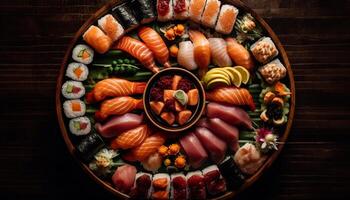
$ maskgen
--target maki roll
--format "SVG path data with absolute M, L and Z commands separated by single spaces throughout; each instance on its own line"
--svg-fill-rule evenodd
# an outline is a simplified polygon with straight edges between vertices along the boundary
M 95 154 L 101 150 L 105 145 L 103 140 L 102 139 L 98 134 L 94 133 L 90 134 L 86 137 L 77 145 L 76 150 L 77 155 L 84 159 L 87 162 L 91 160 Z
M 76 81 L 85 81 L 87 79 L 89 72 L 89 71 L 86 65 L 81 63 L 73 62 L 69 64 L 66 71 L 66 76 Z
M 96 26 L 93 25 L 89 27 L 89 28 L 83 35 L 83 39 L 99 53 L 102 54 L 108 51 L 111 45 L 112 45 L 112 41 L 101 29 Z
M 84 115 L 86 110 L 86 107 L 84 102 L 80 100 L 68 100 L 64 102 L 63 105 L 64 112 L 67 118 L 74 118 L 79 117 Z
M 163 22 L 172 20 L 174 15 L 173 4 L 173 0 L 157 0 L 157 5 L 158 21 L 159 21 Z
M 189 8 L 190 0 L 173 0 L 174 18 L 177 20 L 184 20 L 188 18 L 189 16 Z
M 81 63 L 85 64 L 89 64 L 93 61 L 94 53 L 94 52 L 89 46 L 81 44 L 79 44 L 75 46 L 72 52 L 72 56 L 73 60 L 74 60 Z
M 253 55 L 257 61 L 264 64 L 268 62 L 278 55 L 279 52 L 278 51 L 275 45 L 270 37 L 262 37 L 256 42 L 252 45 L 250 49 Z
M 138 20 L 143 24 L 151 22 L 154 20 L 155 20 L 156 16 L 154 10 L 151 0 L 133 0 L 132 3 L 134 9 L 135 7 L 135 10 L 134 10 Z
M 125 30 L 125 32 L 127 32 L 135 28 L 139 25 L 139 22 L 133 12 L 130 8 L 128 3 L 124 3 L 122 4 L 117 6 L 112 9 L 112 12 L 115 17 L 119 19 L 119 20 L 122 24 Z
M 217 166 L 218 165 L 212 165 L 207 167 L 202 170 L 204 177 L 204 178 L 208 193 L 213 196 L 215 196 L 219 194 L 221 194 L 227 191 L 226 183 L 219 170 Z
M 217 0 L 207 0 L 207 2 L 203 13 L 201 19 L 201 24 L 203 24 L 203 25 L 211 28 L 215 28 L 215 24 L 216 22 L 220 11 L 221 1 Z
M 67 81 L 63 84 L 61 92 L 63 96 L 68 99 L 77 99 L 82 97 L 85 93 L 85 89 L 82 83 L 81 82 L 73 81 Z
M 124 33 L 124 29 L 122 25 L 110 14 L 108 14 L 98 20 L 98 25 L 107 35 L 113 42 L 119 39 Z
M 171 174 L 171 199 L 178 200 L 183 200 L 187 199 L 187 183 L 186 176 L 183 174 L 181 173 Z
M 228 158 L 227 156 L 221 164 L 220 162 L 219 169 L 220 171 L 225 178 L 227 182 L 228 188 L 239 188 L 244 182 L 245 177 L 235 163 L 232 157 L 228 156 Z
M 188 187 L 188 188 L 189 196 L 188 194 L 189 199 L 205 200 L 206 198 L 206 191 L 204 177 L 201 171 L 192 171 L 194 172 L 189 172 L 186 176 Z
M 230 34 L 233 29 L 239 10 L 235 7 L 231 5 L 227 5 L 227 4 L 222 6 L 220 11 L 218 19 L 216 25 L 215 30 L 220 33 L 225 34 Z
M 84 117 L 80 117 L 72 119 L 69 122 L 69 128 L 71 133 L 77 136 L 87 135 L 91 130 L 91 123 L 89 119 L 90 118 Z
M 158 173 L 160 174 L 155 174 L 153 177 L 152 185 L 153 189 L 152 190 L 152 194 L 151 198 L 154 199 L 169 199 L 170 181 L 170 177 L 168 174 L 164 173 Z
M 136 174 L 134 185 L 131 191 L 130 195 L 131 199 L 149 199 L 151 195 L 152 177 L 152 175 L 148 173 L 140 172 Z
M 272 84 L 278 81 L 286 76 L 287 71 L 286 69 L 279 59 L 275 59 L 269 63 L 259 68 L 258 70 L 263 77 L 267 83 Z

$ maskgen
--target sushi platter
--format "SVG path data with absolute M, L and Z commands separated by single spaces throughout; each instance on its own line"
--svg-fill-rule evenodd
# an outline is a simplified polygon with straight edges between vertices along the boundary
M 71 154 L 78 162 L 86 173 L 102 186 L 120 198 L 141 199 L 226 199 L 231 198 L 255 182 L 273 162 L 281 151 L 287 139 L 294 118 L 295 94 L 293 74 L 286 53 L 277 37 L 267 23 L 252 10 L 238 0 L 133 0 L 129 1 L 115 0 L 109 2 L 94 14 L 77 32 L 64 57 L 57 83 L 56 96 L 56 107 L 58 119 L 63 137 Z

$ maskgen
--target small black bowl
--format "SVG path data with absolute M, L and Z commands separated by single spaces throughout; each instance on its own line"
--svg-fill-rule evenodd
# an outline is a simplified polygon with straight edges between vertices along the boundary
M 157 127 L 165 131 L 174 133 L 183 131 L 192 127 L 199 120 L 203 113 L 205 108 L 205 91 L 200 81 L 194 74 L 187 70 L 180 68 L 171 67 L 173 68 L 168 68 L 161 71 L 152 76 L 149 80 L 147 84 L 145 92 L 143 96 L 144 109 L 147 116 L 152 123 Z M 193 112 L 191 118 L 183 125 L 170 125 L 163 121 L 160 117 L 155 114 L 151 108 L 150 103 L 150 91 L 155 85 L 160 78 L 164 76 L 173 76 L 175 75 L 179 75 L 187 79 L 193 83 L 196 89 L 198 89 L 199 100 L 197 105 L 192 109 Z

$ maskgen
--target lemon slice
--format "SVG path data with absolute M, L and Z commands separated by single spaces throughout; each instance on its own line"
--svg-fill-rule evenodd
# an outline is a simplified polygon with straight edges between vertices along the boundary
M 229 86 L 230 84 L 231 83 L 227 81 L 227 80 L 219 78 L 218 78 L 216 79 L 215 79 L 211 81 L 206 85 L 207 89 L 211 89 L 217 86 Z
M 250 78 L 250 74 L 248 70 L 245 68 L 241 66 L 237 66 L 233 68 L 238 71 L 239 71 L 240 75 L 241 73 L 242 79 L 242 83 L 247 84 Z
M 240 86 L 242 82 L 242 78 L 241 73 L 237 70 L 231 67 L 225 67 L 224 69 L 233 76 L 229 76 L 231 77 L 231 83 L 237 87 L 241 87 Z

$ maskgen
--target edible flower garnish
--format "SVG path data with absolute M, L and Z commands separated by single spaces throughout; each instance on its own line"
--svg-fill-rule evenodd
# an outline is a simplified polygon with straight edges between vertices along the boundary
M 119 155 L 118 154 L 115 150 L 109 150 L 105 148 L 100 151 L 94 156 L 94 160 L 89 164 L 89 168 L 94 171 L 97 171 L 99 174 L 104 175 L 110 173 L 110 170 L 115 164 L 112 159 Z
M 271 150 L 278 150 L 277 145 L 277 136 L 273 134 L 273 131 L 269 129 L 265 128 L 259 128 L 261 129 L 257 129 L 256 136 L 255 138 L 257 143 L 259 146 L 262 152 L 266 153 L 270 151 Z

